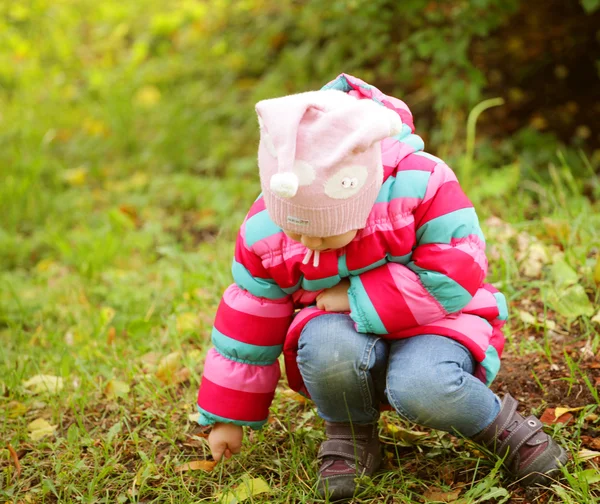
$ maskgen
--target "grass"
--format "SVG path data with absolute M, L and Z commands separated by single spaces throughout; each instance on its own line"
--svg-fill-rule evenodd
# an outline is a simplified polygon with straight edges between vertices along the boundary
M 181 470 L 186 462 L 210 459 L 206 440 L 191 418 L 215 308 L 230 279 L 229 271 L 236 229 L 259 189 L 252 158 L 204 160 L 201 153 L 209 122 L 194 115 L 195 85 L 189 85 L 180 96 L 176 88 L 146 88 L 129 74 L 120 87 L 118 67 L 102 89 L 49 86 L 46 97 L 44 75 L 34 73 L 25 87 L 0 91 L 0 202 L 0 502 L 22 503 L 53 502 L 211 502 L 240 484 L 247 475 L 265 480 L 272 492 L 247 498 L 247 502 L 315 502 L 316 452 L 323 438 L 322 423 L 311 405 L 288 393 L 282 379 L 267 428 L 247 435 L 243 454 L 210 470 Z M 495 460 L 486 458 L 467 442 L 443 433 L 419 429 L 386 412 L 380 433 L 386 447 L 384 469 L 368 482 L 355 502 L 409 503 L 457 497 L 461 503 L 506 502 L 593 503 L 600 499 L 599 458 L 583 459 L 577 454 L 600 438 L 598 384 L 599 324 L 590 320 L 598 310 L 600 292 L 593 278 L 600 247 L 599 179 L 590 165 L 575 171 L 572 151 L 568 160 L 557 154 L 552 165 L 535 165 L 512 158 L 509 165 L 491 171 L 475 164 L 468 170 L 470 193 L 478 208 L 489 242 L 490 278 L 508 297 L 511 308 L 504 368 L 493 387 L 500 392 L 509 391 L 539 415 L 549 406 L 580 407 L 570 424 L 555 423 L 547 427 L 576 457 L 565 470 L 565 479 L 536 494 L 528 494 L 511 483 Z M 64 385 L 59 391 L 34 393 L 24 383 L 39 374 L 61 377 Z M 28 425 L 39 418 L 56 427 L 51 435 L 34 440 Z M 85 76 L 92 81 L 103 72 L 99 61 Z M 68 100 L 56 90 L 74 93 Z
M 242 455 L 209 471 L 177 471 L 185 462 L 210 458 L 205 439 L 191 419 L 214 310 L 228 281 L 234 231 L 256 191 L 256 181 L 201 179 L 193 175 L 134 172 L 124 177 L 87 179 L 81 183 L 66 179 L 46 195 L 47 212 L 12 201 L 8 220 L 4 220 L 2 257 L 1 296 L 0 403 L 1 407 L 0 496 L 7 502 L 208 502 L 239 484 L 243 475 L 263 478 L 273 491 L 253 497 L 249 502 L 317 502 L 313 487 L 316 474 L 315 454 L 323 438 L 322 423 L 312 406 L 285 394 L 283 381 L 272 409 L 272 421 L 265 430 L 247 435 Z M 585 316 L 573 320 L 549 308 L 543 299 L 555 281 L 548 258 L 537 278 L 522 275 L 531 241 L 563 253 L 589 297 L 597 305 L 598 293 L 588 273 L 596 257 L 598 216 L 585 196 L 570 193 L 548 217 L 534 198 L 521 188 L 520 198 L 485 198 L 479 206 L 489 239 L 492 279 L 506 292 L 514 312 L 525 311 L 539 317 L 532 323 L 514 315 L 508 328 L 507 358 L 522 364 L 530 384 L 524 405 L 543 411 L 546 406 L 583 406 L 572 424 L 551 426 L 557 439 L 578 454 L 586 436 L 598 437 L 598 385 L 579 350 L 586 343 L 597 356 L 600 342 L 596 326 Z M 395 427 L 416 430 L 388 412 L 382 434 L 386 447 L 386 469 L 369 482 L 356 502 L 417 502 L 427 495 L 448 500 L 458 488 L 463 502 L 503 501 L 511 496 L 514 502 L 595 502 L 600 494 L 597 478 L 598 459 L 571 463 L 566 472 L 568 479 L 533 497 L 511 484 L 494 460 L 483 458 L 469 443 L 442 433 L 429 431 L 413 440 L 394 437 Z M 56 394 L 30 392 L 23 383 L 38 374 L 62 376 L 65 386 Z M 33 442 L 27 425 L 39 417 L 56 426 L 55 434 Z M 32 187 L 40 183 L 38 171 L 23 173 L 21 183 Z M 550 181 L 540 186 L 549 198 L 562 197 Z M 485 220 L 492 212 L 512 225 Z M 8 446 L 18 455 L 20 475 Z M 530 215 L 526 220 L 512 218 L 512 213 Z M 501 387 L 512 379 L 501 374 Z M 528 375 L 527 366 L 542 363 Z M 586 207 L 587 218 L 577 218 Z M 546 320 L 555 323 L 548 331 Z

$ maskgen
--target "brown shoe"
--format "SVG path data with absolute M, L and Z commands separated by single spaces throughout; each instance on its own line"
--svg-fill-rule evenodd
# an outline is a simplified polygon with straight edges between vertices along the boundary
M 525 418 L 516 412 L 518 402 L 507 393 L 503 398 L 501 410 L 492 423 L 484 430 L 475 436 L 473 440 L 485 446 L 503 458 L 505 467 L 518 479 L 523 486 L 529 486 L 539 484 L 549 484 L 552 473 L 557 473 L 567 460 L 567 452 L 560 446 L 547 434 L 542 431 L 542 423 L 533 415 Z
M 331 500 L 338 500 L 350 498 L 354 495 L 356 488 L 355 478 L 364 475 L 371 475 L 379 468 L 381 461 L 381 449 L 378 436 L 377 423 L 364 425 L 344 423 L 332 423 L 326 422 L 326 432 L 327 440 L 322 443 L 318 455 L 321 465 L 319 470 L 318 491 L 323 496 L 328 495 Z

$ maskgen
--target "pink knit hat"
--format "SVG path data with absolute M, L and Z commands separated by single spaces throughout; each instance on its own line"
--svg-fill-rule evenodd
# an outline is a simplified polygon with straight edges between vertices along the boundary
M 261 135 L 258 156 L 261 184 L 266 207 L 273 222 L 284 230 L 309 236 L 322 237 L 333 236 L 364 227 L 382 184 L 383 176 L 380 141 L 401 131 L 402 123 L 397 113 L 369 99 L 359 100 L 340 90 L 321 90 L 261 101 L 256 105 Z

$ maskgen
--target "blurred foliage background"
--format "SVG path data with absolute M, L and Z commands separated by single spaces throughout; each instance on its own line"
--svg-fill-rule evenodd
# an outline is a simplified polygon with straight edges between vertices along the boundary
M 545 171 L 560 149 L 582 190 L 597 195 L 598 187 L 583 187 L 600 165 L 600 105 L 599 54 L 600 0 L 459 0 L 442 2 L 426 0 L 355 0 L 323 2 L 319 0 L 185 0 L 162 2 L 155 0 L 26 0 L 0 3 L 0 155 L 1 177 L 0 257 L 13 266 L 34 263 L 50 249 L 59 250 L 66 230 L 85 225 L 137 226 L 156 217 L 172 232 L 188 227 L 199 238 L 218 229 L 233 229 L 255 194 L 257 129 L 252 105 L 260 99 L 318 88 L 341 72 L 352 73 L 405 100 L 414 111 L 417 127 L 431 151 L 449 160 L 460 174 L 465 143 L 467 113 L 484 98 L 503 96 L 505 104 L 485 112 L 480 119 L 475 169 L 464 183 L 477 187 L 479 174 L 494 168 L 503 174 L 482 194 L 510 192 L 524 173 Z M 144 206 L 148 215 L 137 215 Z

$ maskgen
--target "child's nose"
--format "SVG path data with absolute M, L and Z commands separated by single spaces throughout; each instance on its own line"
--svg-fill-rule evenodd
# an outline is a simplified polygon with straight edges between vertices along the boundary
M 319 247 L 322 243 L 324 239 L 317 237 L 312 237 L 304 235 L 302 235 L 301 239 L 301 243 L 308 248 L 315 248 Z

